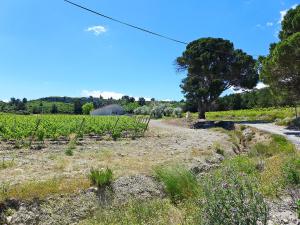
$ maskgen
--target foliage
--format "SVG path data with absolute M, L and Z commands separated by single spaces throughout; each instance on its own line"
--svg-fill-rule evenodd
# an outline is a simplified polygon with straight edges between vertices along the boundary
M 263 224 L 267 224 L 268 212 L 268 207 L 261 194 L 257 190 L 256 182 L 244 175 L 230 169 L 225 169 L 219 174 L 213 174 L 208 177 L 207 178 L 204 183 L 204 197 L 205 195 L 204 213 L 206 224 L 226 224 L 230 225 L 243 224 L 257 224 L 259 220 Z
M 73 156 L 74 154 L 73 149 L 72 148 L 68 148 L 65 150 L 65 154 L 68 156 Z
M 73 104 L 68 103 L 54 102 L 50 102 L 40 101 L 34 100 L 36 101 L 28 101 L 26 105 L 27 105 L 28 111 L 34 114 L 41 114 L 39 113 L 50 114 L 72 114 L 74 113 L 74 109 Z
M 145 98 L 141 97 L 138 99 L 138 103 L 140 106 L 144 106 L 146 103 L 146 102 Z
M 105 169 L 98 170 L 100 169 L 94 169 L 92 168 L 90 172 L 89 178 L 91 182 L 94 185 L 98 185 L 96 186 L 101 187 L 109 185 L 112 181 L 113 177 L 113 173 L 111 169 L 107 168 L 104 170 Z
M 262 89 L 246 92 L 233 94 L 218 98 L 212 108 L 214 111 L 237 110 L 243 109 L 262 108 L 285 106 L 291 106 L 294 104 L 293 103 L 283 96 L 275 96 L 271 88 L 266 87 Z
M 134 110 L 138 108 L 139 106 L 140 105 L 136 102 L 132 102 L 128 103 L 124 105 L 123 106 L 125 111 L 130 114 L 134 113 Z
M 284 19 L 282 22 L 282 29 L 280 32 L 279 36 L 282 41 L 295 33 L 300 32 L 300 7 L 299 5 L 294 9 L 289 10 L 285 16 L 284 15 Z
M 169 117 L 173 115 L 173 113 L 174 109 L 171 107 L 166 107 L 163 112 L 164 116 L 165 116 Z
M 300 5 L 293 9 L 289 10 L 287 14 L 282 22 L 282 30 L 279 35 L 280 39 L 280 42 L 275 44 L 271 44 L 270 48 L 270 52 L 268 56 L 264 58 L 262 57 L 260 58 L 261 64 L 261 77 L 264 82 L 270 85 L 271 88 L 279 95 L 285 95 L 289 99 L 290 99 L 296 103 L 299 99 L 300 95 L 300 65 L 299 61 L 300 53 Z
M 151 111 L 151 108 L 149 106 L 145 106 L 144 104 L 144 106 L 136 108 L 134 111 L 134 114 L 139 115 L 150 115 Z
M 50 112 L 52 113 L 50 114 L 57 114 L 58 112 L 58 106 L 57 108 L 56 104 L 53 104 Z
M 178 107 L 176 108 L 174 108 L 173 111 L 173 115 L 174 117 L 181 118 L 182 116 L 182 112 L 183 112 L 182 108 Z
M 87 116 L 63 115 L 43 115 L 38 117 L 34 115 L 27 116 L 4 114 L 0 116 L 0 139 L 5 140 L 24 140 L 32 138 L 36 138 L 42 141 L 45 139 L 52 139 L 56 140 L 60 137 L 70 137 L 71 134 L 75 134 L 80 136 L 92 134 L 101 136 L 111 134 L 112 131 L 117 132 L 123 137 L 131 134 L 136 136 L 136 133 L 140 133 L 144 131 L 146 125 L 144 123 L 137 121 L 133 118 L 124 116 L 120 117 L 116 126 L 116 117 L 110 116 L 97 117 Z
M 82 110 L 83 114 L 88 115 L 89 115 L 92 110 L 94 110 L 94 106 L 93 103 L 86 103 L 82 106 Z
M 283 107 L 279 108 L 261 108 L 242 110 L 218 111 L 220 112 L 207 112 L 206 115 L 207 119 L 212 120 L 224 120 L 243 121 L 256 121 L 260 120 L 265 121 L 274 121 L 277 119 L 284 119 L 288 117 L 293 117 L 295 109 L 294 108 L 286 107 Z
M 285 178 L 286 183 L 292 185 L 300 185 L 300 157 L 294 156 L 296 157 L 292 157 L 285 163 L 283 167 L 283 171 Z
M 181 57 L 177 58 L 177 64 L 180 70 L 188 70 L 187 78 L 183 79 L 181 87 L 188 101 L 196 102 L 200 118 L 205 118 L 205 112 L 208 111 L 211 105 L 224 91 L 233 86 L 239 88 L 246 88 L 250 89 L 254 87 L 258 80 L 258 74 L 255 67 L 257 62 L 252 58 L 254 57 L 248 55 L 241 50 L 235 50 L 233 45 L 230 41 L 219 38 L 203 38 L 192 42 L 187 46 L 186 50 Z
M 166 190 L 166 191 L 169 195 L 172 201 L 173 202 L 177 203 L 176 202 L 195 197 L 199 194 L 199 185 L 196 178 L 194 174 L 186 169 L 180 166 L 173 166 L 169 167 L 159 167 L 155 169 L 155 173 L 157 178 L 164 183 Z
M 154 106 L 151 112 L 151 113 L 153 116 L 153 117 L 158 119 L 163 117 L 164 113 L 164 109 L 166 108 L 166 105 L 161 104 L 159 105 Z

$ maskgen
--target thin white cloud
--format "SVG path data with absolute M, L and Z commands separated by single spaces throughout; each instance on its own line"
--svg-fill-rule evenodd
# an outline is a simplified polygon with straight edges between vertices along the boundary
M 0 98 L 0 101 L 8 103 L 10 100 L 6 99 L 1 100 Z
M 99 26 L 94 26 L 90 27 L 85 30 L 87 32 L 91 32 L 95 34 L 96 36 L 100 36 L 99 35 L 107 32 L 107 29 L 103 26 L 97 25 Z
M 266 26 L 271 27 L 275 24 L 272 22 L 268 22 L 267 21 Z
M 278 22 L 280 24 L 283 20 L 285 16 L 290 9 L 295 9 L 296 8 L 298 4 L 294 4 L 291 8 L 280 11 L 280 18 Z

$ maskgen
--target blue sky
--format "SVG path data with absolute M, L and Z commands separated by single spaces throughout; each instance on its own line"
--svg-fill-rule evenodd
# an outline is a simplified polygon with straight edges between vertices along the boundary
M 12 97 L 26 97 L 30 99 L 48 96 L 80 96 L 91 95 L 118 96 L 125 94 L 137 97 L 141 96 L 159 99 L 171 99 L 178 100 L 183 98 L 179 85 L 184 75 L 176 73 L 174 61 L 184 51 L 185 46 L 162 39 L 140 32 L 86 12 L 67 4 L 62 0 L 43 1 L 39 0 L 0 0 L 0 99 L 6 100 Z M 220 37 L 231 40 L 236 48 L 240 48 L 252 55 L 265 55 L 268 51 L 269 44 L 277 41 L 276 35 L 280 28 L 280 19 L 286 10 L 299 2 L 292 0 L 191 0 L 184 1 L 154 0 L 75 0 L 74 1 L 108 15 L 187 42 L 203 37 Z

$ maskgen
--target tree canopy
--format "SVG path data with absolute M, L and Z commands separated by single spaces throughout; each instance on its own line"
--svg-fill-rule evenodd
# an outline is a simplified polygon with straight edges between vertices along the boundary
M 276 93 L 286 97 L 288 100 L 292 99 L 295 103 L 299 100 L 300 96 L 300 5 L 294 9 L 291 9 L 284 18 L 282 25 L 282 30 L 279 35 L 280 41 L 275 44 L 271 44 L 270 48 L 270 52 L 268 56 L 262 59 L 261 79 L 271 87 L 274 91 Z
M 233 45 L 230 41 L 219 38 L 203 38 L 192 42 L 188 45 L 182 56 L 177 58 L 177 63 L 179 71 L 187 71 L 187 77 L 182 80 L 181 87 L 187 100 L 196 104 L 199 112 L 199 118 L 205 118 L 205 112 L 209 109 L 211 105 L 223 92 L 231 87 L 246 89 L 251 89 L 258 83 L 258 73 L 256 69 L 256 61 L 252 56 L 248 55 L 239 49 L 235 50 Z

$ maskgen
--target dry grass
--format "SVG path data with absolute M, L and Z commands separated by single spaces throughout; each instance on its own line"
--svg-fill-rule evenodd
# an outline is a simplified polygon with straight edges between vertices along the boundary
M 196 148 L 192 148 L 191 152 L 190 153 L 192 157 L 206 156 L 210 156 L 214 153 L 213 152 L 212 150 L 205 150 Z
M 284 181 L 283 172 L 282 168 L 286 160 L 286 156 L 279 154 L 281 155 L 276 155 L 270 158 L 266 159 L 265 164 L 265 168 L 260 177 L 260 183 L 261 191 L 264 195 L 272 197 L 274 197 L 279 194 L 280 190 L 282 189 L 284 185 Z
M 15 199 L 30 200 L 37 198 L 42 199 L 48 196 L 55 194 L 63 194 L 74 193 L 81 190 L 87 189 L 90 185 L 90 181 L 86 178 L 77 178 L 75 179 L 53 179 L 45 181 L 34 181 L 23 183 L 19 185 L 8 187 L 0 193 L 0 201 L 13 198 Z
M 60 158 L 56 159 L 54 167 L 55 172 L 56 171 L 61 171 L 61 172 L 66 170 L 70 165 L 71 164 L 71 160 L 66 158 Z

